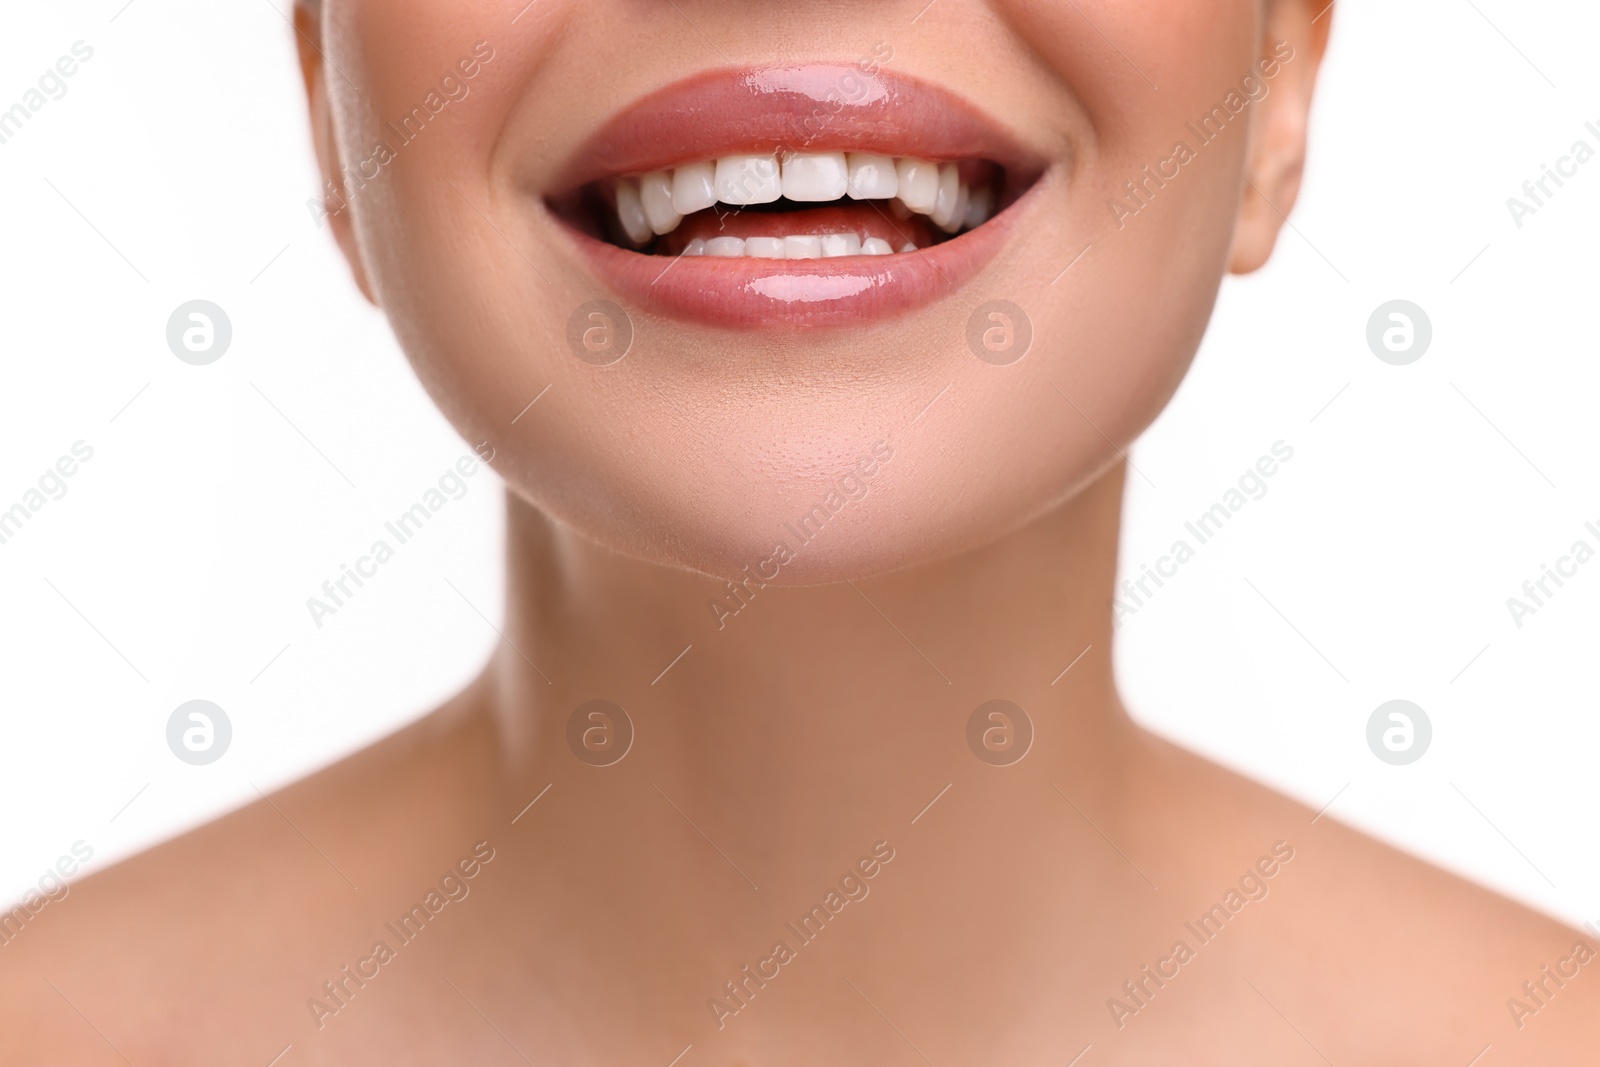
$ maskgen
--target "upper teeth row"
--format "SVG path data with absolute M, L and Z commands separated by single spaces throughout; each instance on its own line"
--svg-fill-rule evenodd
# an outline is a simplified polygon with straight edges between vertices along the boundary
M 956 163 L 936 163 L 908 157 L 897 158 L 867 153 L 824 152 L 777 155 L 734 155 L 615 180 L 616 209 L 624 231 L 637 245 L 674 230 L 684 216 L 720 203 L 737 206 L 776 202 L 780 197 L 799 202 L 825 202 L 847 197 L 864 200 L 897 198 L 911 212 L 928 215 L 937 226 L 950 233 L 985 222 L 993 210 L 993 191 L 985 186 L 970 191 Z

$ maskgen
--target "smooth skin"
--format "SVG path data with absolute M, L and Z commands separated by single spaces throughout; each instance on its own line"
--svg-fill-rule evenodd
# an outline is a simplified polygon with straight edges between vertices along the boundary
M 487 447 L 510 489 L 506 639 L 472 688 L 413 727 L 280 793 L 78 884 L 0 951 L 0 1064 L 498 1064 L 742 1067 L 984 1065 L 1590 1064 L 1600 1031 L 1600 965 L 1586 966 L 1519 1028 L 1505 1004 L 1585 936 L 1399 853 L 1146 733 L 1129 719 L 1113 684 L 1110 613 L 1127 446 L 1172 394 L 1197 346 L 1222 274 L 1263 264 L 1299 188 L 1312 86 L 1331 17 L 1322 0 L 1013 0 L 849 4 L 582 0 L 516 0 L 330 0 L 296 12 L 317 147 L 330 179 L 481 39 L 496 49 L 467 97 L 331 221 L 363 292 L 387 312 L 422 379 L 470 444 Z M 542 186 L 593 126 L 644 92 L 710 66 L 853 58 L 890 41 L 897 69 L 950 86 L 1005 122 L 1050 164 L 1026 227 L 974 288 L 893 323 L 795 340 L 648 320 L 627 360 L 600 373 L 564 350 L 566 319 L 597 287 L 541 205 Z M 798 563 L 719 629 L 706 605 L 742 565 L 767 553 L 774 530 L 881 438 L 895 450 L 866 498 L 842 512 Z M 1106 203 L 1281 41 L 1294 48 L 1265 97 L 1121 229 Z M 894 858 L 735 1015 L 707 1006 L 824 894 L 880 841 Z M 393 934 L 385 929 L 476 850 L 493 852 L 452 902 L 331 1014 L 307 1005 Z M 965 316 L 994 295 L 1028 310 L 1037 348 L 1002 374 L 966 350 Z M 627 708 L 637 733 L 628 756 L 608 768 L 584 765 L 567 746 L 568 714 L 596 696 Z M 1025 759 L 999 768 L 967 748 L 968 716 L 998 695 L 1028 708 L 1037 734 Z M 1186 929 L 1277 848 L 1267 887 L 1204 946 Z M 1130 1017 L 1107 1006 L 1182 939 L 1195 953 Z M 1056 284 L 1050 281 L 1089 242 L 1094 250 Z M 535 417 L 509 420 L 548 384 Z

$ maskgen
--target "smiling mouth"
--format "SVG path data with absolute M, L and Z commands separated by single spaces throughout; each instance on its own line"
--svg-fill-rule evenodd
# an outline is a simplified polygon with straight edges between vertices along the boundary
M 541 199 L 602 283 L 629 301 L 670 317 L 721 326 L 854 326 L 925 305 L 962 286 L 998 254 L 1022 203 L 1047 168 L 1019 147 L 1007 131 L 948 90 L 899 75 L 828 64 L 709 72 L 657 91 L 603 124 Z
M 1004 181 L 1004 171 L 988 161 L 942 162 L 864 152 L 812 152 L 737 154 L 592 183 L 568 204 L 568 216 L 578 227 L 619 247 L 653 255 L 764 259 L 789 261 L 906 254 L 931 247 L 989 221 Z

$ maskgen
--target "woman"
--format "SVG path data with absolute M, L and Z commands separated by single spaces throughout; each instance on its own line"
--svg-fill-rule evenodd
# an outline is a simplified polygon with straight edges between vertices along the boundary
M 1600 1004 L 1590 941 L 1145 734 L 1119 704 L 1109 655 L 1124 450 L 1173 393 L 1202 335 L 1221 276 L 1263 264 L 1298 190 L 1312 87 L 1331 19 L 1325 0 L 1195 0 L 1179 5 L 973 0 L 839 5 L 543 0 L 323 0 L 295 12 L 326 196 L 314 205 L 443 410 L 509 486 L 509 591 L 503 643 L 475 685 L 416 726 L 302 783 L 83 883 L 60 911 L 8 945 L 0 982 L 4 1063 L 959 1064 L 1591 1063 Z

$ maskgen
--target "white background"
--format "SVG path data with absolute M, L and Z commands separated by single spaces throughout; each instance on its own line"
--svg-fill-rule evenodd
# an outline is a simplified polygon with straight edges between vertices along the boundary
M 1123 570 L 1137 574 L 1281 438 L 1295 455 L 1248 506 L 1121 629 L 1118 668 L 1129 701 L 1147 725 L 1313 806 L 1411 851 L 1572 922 L 1600 920 L 1594 753 L 1600 560 L 1588 565 L 1519 630 L 1505 600 L 1600 523 L 1596 238 L 1600 233 L 1600 160 L 1591 163 L 1519 231 L 1505 201 L 1582 138 L 1600 150 L 1594 5 L 1516 0 L 1343 0 L 1321 89 L 1307 189 L 1273 263 L 1255 278 L 1228 281 L 1192 376 L 1134 454 Z M 0 554 L 0 896 L 16 897 L 79 838 L 95 848 L 92 870 L 249 801 L 399 727 L 460 688 L 489 655 L 501 606 L 498 484 L 485 472 L 321 631 L 312 627 L 303 603 L 466 451 L 414 382 L 382 318 L 357 297 L 331 243 L 303 206 L 316 190 L 284 0 L 98 0 L 12 6 L 0 44 L 0 108 L 9 107 L 78 39 L 96 54 L 0 153 L 4 254 L 0 259 L 0 511 L 81 439 L 95 456 Z M 195 697 L 217 701 L 233 718 L 235 746 L 218 765 L 195 769 L 172 758 L 163 731 L 172 708 Z M 210 368 L 181 365 L 164 344 L 168 314 L 198 296 L 226 307 L 236 332 L 232 351 Z M 1366 749 L 1365 722 L 1376 705 L 1396 697 L 1420 703 L 1435 725 L 1431 752 L 1408 768 L 1383 765 Z M 1410 367 L 1384 365 L 1365 346 L 1368 315 L 1396 297 L 1420 303 L 1434 322 L 1433 348 Z

